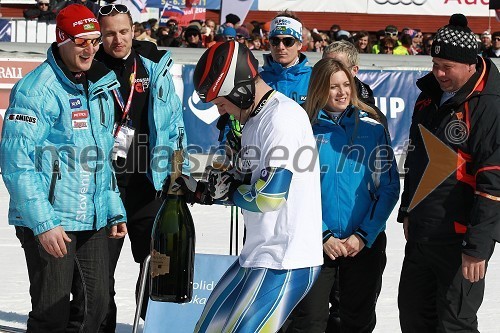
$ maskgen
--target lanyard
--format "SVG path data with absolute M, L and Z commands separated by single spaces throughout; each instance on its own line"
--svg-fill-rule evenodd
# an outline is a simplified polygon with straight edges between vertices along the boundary
M 271 97 L 275 91 L 274 89 L 271 89 L 264 95 L 255 109 L 251 112 L 250 117 L 253 117 L 260 113 L 267 102 Z
M 136 58 L 134 58 L 133 73 L 131 74 L 130 81 L 130 91 L 128 99 L 126 105 L 124 105 L 124 102 L 122 96 L 116 90 L 113 90 L 113 93 L 117 102 L 121 109 L 123 113 L 120 123 L 117 126 L 114 135 L 115 139 L 116 137 L 120 131 L 123 124 L 124 124 L 130 110 L 133 94 L 135 90 L 134 87 L 137 66 L 136 63 Z

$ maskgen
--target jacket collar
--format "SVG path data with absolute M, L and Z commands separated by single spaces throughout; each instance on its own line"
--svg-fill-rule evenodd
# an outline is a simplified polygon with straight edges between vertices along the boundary
M 300 74 L 309 70 L 306 65 L 308 61 L 307 57 L 304 54 L 300 53 L 299 58 L 299 63 L 293 66 L 286 68 L 280 64 L 274 61 L 271 54 L 263 54 L 264 59 L 264 63 L 263 70 L 272 72 L 276 74 L 276 75 L 280 75 L 285 72 L 293 74 Z
M 76 89 L 83 91 L 84 89 L 83 85 L 77 82 L 73 74 L 63 62 L 59 52 L 59 48 L 56 42 L 53 42 L 47 52 L 47 61 L 61 81 L 67 85 L 72 86 Z M 108 85 L 107 89 L 112 89 L 116 88 L 117 81 L 113 82 L 114 74 L 100 62 L 93 60 L 90 70 L 85 73 L 89 83 L 89 87 L 93 83 L 97 82 L 104 78 L 107 80 L 103 83 Z
M 324 110 L 323 109 L 319 111 L 317 118 L 317 123 L 329 126 L 330 125 L 346 125 L 350 123 L 354 123 L 355 121 L 355 113 L 356 109 L 354 106 L 350 105 L 345 111 L 341 113 L 341 114 L 337 120 L 333 120 L 331 116 Z M 359 109 L 358 112 L 359 114 Z

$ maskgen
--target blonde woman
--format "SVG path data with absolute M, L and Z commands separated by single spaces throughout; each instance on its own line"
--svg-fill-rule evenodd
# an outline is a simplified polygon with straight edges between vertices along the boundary
M 312 123 L 319 153 L 321 176 L 324 263 L 319 277 L 311 290 L 296 308 L 291 323 L 286 332 L 371 332 L 376 324 L 375 305 L 381 285 L 382 275 L 386 262 L 386 237 L 384 232 L 386 221 L 398 200 L 399 192 L 399 180 L 396 163 L 392 157 L 389 136 L 382 125 L 367 115 L 376 111 L 358 99 L 353 77 L 349 69 L 334 59 L 326 58 L 319 61 L 313 68 L 305 108 Z M 340 320 L 335 324 L 329 321 L 329 296 L 336 278 L 339 284 L 340 297 L 336 310 Z

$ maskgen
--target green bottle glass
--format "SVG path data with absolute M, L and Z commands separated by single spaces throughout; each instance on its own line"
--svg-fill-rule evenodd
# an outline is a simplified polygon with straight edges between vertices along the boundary
M 192 297 L 194 269 L 195 241 L 195 232 L 193 220 L 183 194 L 181 190 L 174 192 L 170 187 L 154 222 L 151 244 L 150 279 L 150 298 L 155 301 L 182 303 L 190 302 Z M 176 150 L 173 155 L 172 163 L 171 184 L 181 174 L 183 159 L 182 150 Z

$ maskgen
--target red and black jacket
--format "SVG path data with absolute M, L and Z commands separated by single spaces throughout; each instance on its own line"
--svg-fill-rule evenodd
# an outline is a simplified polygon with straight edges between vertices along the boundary
M 500 75 L 498 69 L 490 60 L 478 57 L 477 71 L 453 97 L 440 106 L 442 91 L 432 72 L 417 81 L 417 85 L 422 91 L 415 105 L 410 132 L 410 145 L 405 164 L 406 172 L 398 221 L 402 222 L 405 216 L 409 218 L 409 241 L 441 243 L 462 242 L 464 253 L 477 258 L 488 259 L 492 252 L 494 243 L 500 240 Z M 456 169 L 438 185 L 425 189 L 427 182 L 421 180 L 428 165 L 429 159 L 419 125 L 423 126 L 443 143 L 456 153 Z M 427 196 L 409 210 L 410 204 L 419 187 Z M 437 165 L 434 161 L 428 170 L 436 170 Z M 434 149 L 428 143 L 428 149 Z

